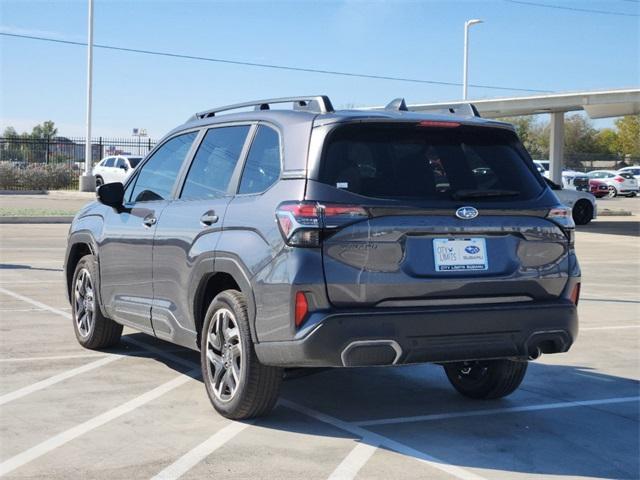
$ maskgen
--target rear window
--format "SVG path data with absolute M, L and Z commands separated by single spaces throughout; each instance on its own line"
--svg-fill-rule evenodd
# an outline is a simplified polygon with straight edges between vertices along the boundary
M 130 157 L 128 158 L 131 168 L 135 168 L 139 163 L 142 159 L 142 157 Z
M 538 196 L 544 188 L 526 162 L 523 149 L 513 132 L 496 128 L 460 126 L 442 128 L 417 124 L 405 125 L 358 124 L 339 127 L 329 136 L 323 154 L 319 180 L 336 188 L 369 197 L 426 200 L 460 200 L 469 198 L 512 201 L 531 199 Z
M 633 174 L 630 172 L 620 172 L 618 175 L 626 179 L 633 179 L 635 178 Z

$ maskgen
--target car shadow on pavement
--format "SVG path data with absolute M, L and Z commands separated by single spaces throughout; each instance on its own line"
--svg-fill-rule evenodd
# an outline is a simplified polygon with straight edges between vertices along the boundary
M 613 235 L 634 236 L 636 237 L 640 236 L 640 221 L 611 221 L 598 219 L 589 223 L 590 224 L 577 226 L 576 229 L 579 232 L 597 233 Z
M 64 270 L 61 268 L 56 268 L 34 267 L 30 266 L 32 265 L 18 264 L 0 264 L 0 270 L 22 270 L 45 271 L 51 271 L 60 272 Z
M 260 428 L 325 437 L 350 438 L 367 443 L 357 433 L 362 428 L 409 447 L 401 455 L 412 457 L 411 451 L 423 452 L 432 462 L 461 467 L 527 474 L 581 476 L 599 478 L 637 478 L 640 471 L 638 425 L 640 381 L 604 374 L 585 367 L 532 362 L 520 389 L 505 399 L 481 401 L 467 399 L 457 394 L 448 383 L 441 367 L 434 365 L 415 365 L 381 368 L 317 369 L 315 375 L 292 374 L 283 383 L 281 397 L 284 401 L 269 415 L 254 422 Z M 293 403 L 338 420 L 332 424 L 308 417 L 290 408 Z M 175 352 L 175 346 L 142 334 L 134 334 L 130 336 L 160 349 Z M 198 364 L 199 353 L 187 349 L 174 354 Z M 182 373 L 189 369 L 158 356 L 159 361 Z M 352 427 L 347 430 L 338 427 L 343 422 Z M 395 451 L 384 444 L 376 447 Z M 591 404 L 579 405 L 585 401 L 596 401 Z M 528 410 L 513 411 L 522 407 Z

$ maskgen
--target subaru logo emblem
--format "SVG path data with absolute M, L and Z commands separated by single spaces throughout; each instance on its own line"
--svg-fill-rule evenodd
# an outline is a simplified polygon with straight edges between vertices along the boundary
M 480 249 L 479 247 L 472 245 L 465 247 L 465 251 L 470 254 L 475 254 L 479 253 Z
M 478 211 L 476 208 L 469 206 L 465 206 L 457 209 L 455 213 L 458 218 L 468 220 L 468 219 L 472 219 L 478 216 Z

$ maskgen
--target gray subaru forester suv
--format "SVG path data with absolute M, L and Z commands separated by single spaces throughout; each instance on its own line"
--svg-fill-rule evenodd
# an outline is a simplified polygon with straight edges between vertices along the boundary
M 574 230 L 570 210 L 562 206 L 540 175 L 510 125 L 480 118 L 472 105 L 459 105 L 433 112 L 410 112 L 401 98 L 380 109 L 335 111 L 326 95 L 257 101 L 199 112 L 160 141 L 126 182 L 100 185 L 96 201 L 80 210 L 70 228 L 65 264 L 66 279 L 76 337 L 85 348 L 104 349 L 119 342 L 123 325 L 200 352 L 205 388 L 215 409 L 228 418 L 241 419 L 267 414 L 276 402 L 284 368 L 385 366 L 427 362 L 441 364 L 455 390 L 470 398 L 489 399 L 508 395 L 521 384 L 529 361 L 544 353 L 566 352 L 576 338 L 580 272 L 574 249 Z

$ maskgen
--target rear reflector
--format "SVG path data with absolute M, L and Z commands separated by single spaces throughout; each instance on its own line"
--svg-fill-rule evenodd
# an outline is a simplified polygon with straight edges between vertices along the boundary
M 302 292 L 297 292 L 295 299 L 295 324 L 298 328 L 304 321 L 308 313 L 308 303 L 305 294 Z
M 577 283 L 574 287 L 572 291 L 570 296 L 570 300 L 577 306 L 579 301 L 581 285 L 581 283 Z

